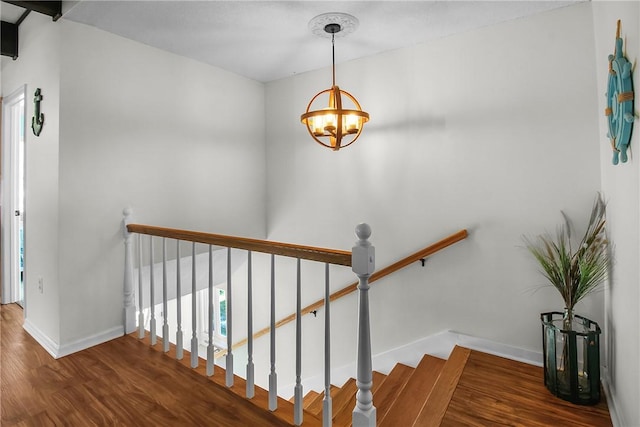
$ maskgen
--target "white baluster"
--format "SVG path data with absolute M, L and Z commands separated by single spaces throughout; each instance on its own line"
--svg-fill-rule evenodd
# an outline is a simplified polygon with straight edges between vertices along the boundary
M 298 257 L 297 262 L 297 273 L 296 296 L 296 383 L 294 389 L 294 425 L 299 426 L 303 423 L 303 388 L 301 382 L 302 343 L 301 306 L 301 261 Z
M 153 236 L 150 236 L 149 243 L 150 241 L 150 314 L 150 333 L 151 345 L 155 345 L 157 341 L 156 330 L 155 305 L 155 290 L 154 259 L 153 240 Z
M 248 250 L 248 267 L 247 296 L 248 300 L 247 304 L 248 310 L 248 330 L 247 332 L 248 340 L 247 344 L 248 358 L 246 370 L 246 397 L 250 399 L 254 397 L 255 392 L 254 383 L 254 373 L 253 350 L 253 319 L 252 296 L 252 252 Z
M 135 313 L 136 309 L 134 299 L 134 284 L 133 261 L 133 252 L 132 248 L 133 240 L 127 228 L 128 224 L 132 223 L 132 212 L 131 208 L 127 208 L 123 210 L 124 217 L 123 222 L 123 226 L 125 250 L 124 283 L 124 303 L 123 314 L 125 335 L 135 331 L 136 327 Z
M 325 393 L 323 401 L 323 426 L 327 427 L 332 425 L 332 409 L 331 386 L 331 373 L 330 358 L 331 354 L 330 345 L 330 291 L 329 268 L 329 264 L 325 263 L 325 297 L 324 301 L 325 319 L 325 327 L 324 360 L 325 364 L 324 368 L 325 384 Z
M 163 332 L 162 336 L 163 342 L 163 352 L 169 352 L 170 344 L 169 336 L 168 315 L 167 285 L 167 269 L 166 238 L 163 237 L 162 244 L 163 242 Z
M 277 400 L 277 377 L 275 364 L 276 358 L 276 336 L 275 297 L 275 255 L 271 254 L 271 273 L 270 294 L 271 298 L 270 307 L 270 363 L 269 386 L 269 411 L 275 411 L 278 405 Z
M 214 305 L 213 296 L 214 292 L 213 285 L 214 278 L 213 263 L 213 250 L 211 245 L 209 245 L 209 270 L 208 293 L 208 340 L 209 342 L 207 348 L 207 366 L 206 371 L 208 376 L 212 376 L 214 373 L 214 354 L 213 333 L 214 315 L 213 311 Z
M 227 353 L 225 361 L 226 376 L 225 377 L 227 387 L 233 386 L 234 382 L 233 362 L 232 345 L 232 286 L 231 273 L 232 275 L 231 266 L 231 248 L 227 248 L 227 281 L 226 304 L 227 334 Z
M 376 409 L 373 405 L 372 384 L 372 366 L 368 294 L 369 286 L 368 280 L 375 268 L 375 249 L 368 240 L 371 234 L 371 227 L 366 224 L 359 224 L 356 228 L 356 233 L 358 240 L 352 250 L 352 270 L 359 277 L 358 294 L 358 312 L 357 365 L 357 382 L 358 391 L 356 395 L 356 405 L 352 414 L 352 426 L 357 427 L 376 427 Z
M 196 298 L 197 294 L 196 271 L 196 256 L 195 241 L 192 244 L 192 328 L 191 351 L 191 367 L 194 368 L 198 367 L 198 350 L 197 327 L 197 307 Z
M 138 284 L 139 306 L 138 321 L 139 339 L 143 339 L 145 335 L 144 320 L 143 290 L 143 281 L 142 268 L 143 264 L 142 259 L 142 238 L 141 234 L 138 234 Z
M 182 319 L 181 294 L 181 265 L 180 244 L 180 240 L 176 240 L 176 274 L 177 316 L 176 346 L 176 360 L 183 360 L 183 342 Z

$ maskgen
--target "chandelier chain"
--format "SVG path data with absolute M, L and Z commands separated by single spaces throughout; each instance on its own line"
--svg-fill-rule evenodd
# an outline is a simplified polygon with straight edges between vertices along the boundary
M 336 82 L 335 73 L 335 33 L 332 33 L 332 86 L 335 86 L 335 80 Z

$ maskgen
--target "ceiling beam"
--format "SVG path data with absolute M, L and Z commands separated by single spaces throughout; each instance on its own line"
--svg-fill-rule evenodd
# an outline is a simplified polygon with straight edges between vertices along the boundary
M 18 56 L 18 42 L 19 26 L 29 14 L 32 11 L 47 15 L 52 17 L 53 21 L 57 21 L 62 15 L 62 0 L 48 1 L 28 1 L 6 0 L 1 1 L 7 3 L 26 9 L 16 23 L 12 23 L 4 21 L 1 22 L 0 47 L 0 54 L 4 56 L 10 56 L 15 60 Z
M 11 57 L 15 60 L 18 56 L 18 25 L 4 21 L 2 21 L 0 27 L 1 36 L 1 40 L 0 47 L 1 55 Z
M 11 4 L 33 11 L 47 15 L 52 17 L 53 21 L 57 21 L 62 15 L 62 0 L 50 1 L 30 1 L 8 0 L 1 0 L 7 3 Z

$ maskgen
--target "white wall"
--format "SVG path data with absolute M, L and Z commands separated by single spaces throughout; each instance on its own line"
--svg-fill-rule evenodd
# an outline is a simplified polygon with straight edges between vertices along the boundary
M 44 15 L 33 13 L 20 25 L 19 44 L 19 57 L 15 62 L 3 56 L 2 81 L 2 95 L 7 96 L 23 85 L 27 84 L 27 123 L 25 160 L 26 164 L 25 173 L 25 294 L 28 301 L 25 312 L 26 324 L 45 335 L 53 343 L 60 343 L 60 285 L 58 279 L 58 168 L 59 126 L 60 68 L 60 37 L 59 26 Z M 40 136 L 36 137 L 29 128 L 34 107 L 33 95 L 38 86 L 42 91 L 41 110 L 45 116 L 45 122 Z M 46 277 L 42 295 L 37 290 L 38 276 Z
M 564 308 L 560 296 L 548 287 L 523 245 L 521 236 L 553 231 L 561 221 L 560 209 L 566 211 L 580 226 L 586 223 L 594 197 L 600 186 L 599 135 L 596 105 L 593 35 L 590 4 L 579 5 L 343 64 L 337 66 L 337 84 L 357 97 L 372 119 L 356 144 L 336 153 L 316 145 L 298 120 L 311 96 L 330 85 L 330 69 L 324 69 L 267 84 L 268 235 L 270 239 L 349 249 L 354 241 L 353 228 L 360 221 L 370 222 L 377 251 L 377 267 L 382 267 L 461 228 L 469 228 L 471 237 L 428 260 L 424 269 L 417 264 L 373 285 L 371 295 L 373 351 L 378 353 L 447 329 L 541 352 L 539 313 Z M 355 356 L 355 321 L 356 301 L 354 295 L 335 305 L 344 314 L 334 328 L 335 367 Z M 603 324 L 603 293 L 599 293 L 577 307 L 577 311 Z M 305 366 L 305 376 L 311 375 L 311 361 L 320 359 L 321 347 L 316 347 Z M 337 43 L 336 54 L 339 62 L 341 44 L 350 43 L 347 37 Z
M 21 26 L 20 58 L 3 66 L 2 93 L 9 93 L 23 83 L 29 84 L 28 116 L 32 116 L 32 96 L 35 87 L 42 87 L 46 123 L 41 137 L 27 136 L 26 268 L 27 272 L 27 318 L 49 343 L 49 349 L 60 353 L 122 333 L 123 268 L 122 209 L 132 206 L 137 222 L 258 237 L 265 237 L 265 207 L 264 88 L 259 83 L 79 24 L 62 20 L 56 23 L 33 13 Z M 44 278 L 44 294 L 35 292 L 38 277 Z
M 471 237 L 428 260 L 426 267 L 413 266 L 371 287 L 374 352 L 379 353 L 447 328 L 539 352 L 540 342 L 539 312 L 563 308 L 561 300 L 545 283 L 522 245 L 521 235 L 552 231 L 561 220 L 560 208 L 582 225 L 601 182 L 609 204 L 609 230 L 617 251 L 613 281 L 606 292 L 609 376 L 621 417 L 629 426 L 638 422 L 638 345 L 638 226 L 640 211 L 637 170 L 632 164 L 610 167 L 602 117 L 604 85 L 603 60 L 613 44 L 612 21 L 623 15 L 629 57 L 638 57 L 638 3 L 582 4 L 413 47 L 338 65 L 337 82 L 357 97 L 372 117 L 358 143 L 336 154 L 313 143 L 298 119 L 313 94 L 330 85 L 329 68 L 267 84 L 265 93 L 261 84 L 78 24 L 30 15 L 22 26 L 20 61 L 4 63 L 1 88 L 5 96 L 26 81 L 29 93 L 42 86 L 47 123 L 40 138 L 27 136 L 27 273 L 28 319 L 61 347 L 121 327 L 123 245 L 120 226 L 122 207 L 131 206 L 140 222 L 349 249 L 355 239 L 352 228 L 361 220 L 372 224 L 380 268 L 460 228 L 469 228 Z M 355 297 L 348 297 L 334 304 L 334 367 L 352 361 L 355 351 Z M 321 317 L 305 316 L 305 377 L 319 370 Z M 577 311 L 604 324 L 603 293 L 591 296 Z M 304 304 L 322 296 L 320 275 L 305 284 Z M 279 287 L 279 314 L 289 314 L 295 301 L 290 289 Z M 285 372 L 293 367 L 292 352 L 284 346 L 278 348 L 278 364 Z M 335 271 L 333 288 L 340 288 L 353 279 L 348 271 Z M 268 318 L 258 292 L 257 330 Z M 279 331 L 280 343 L 292 342 L 291 325 Z M 35 292 L 38 275 L 45 278 L 44 295 Z M 280 267 L 279 275 L 294 273 L 292 264 Z M 266 260 L 258 260 L 255 270 L 266 271 Z
M 138 222 L 179 228 L 264 237 L 265 160 L 264 147 L 264 93 L 262 84 L 80 24 L 64 21 L 62 25 L 60 184 L 60 275 L 62 294 L 62 341 L 72 342 L 95 332 L 122 325 L 123 242 L 121 228 L 122 208 L 132 206 Z
M 612 151 L 606 136 L 608 128 L 604 115 L 599 113 L 602 187 L 608 201 L 607 228 L 613 247 L 614 262 L 612 268 L 612 276 L 606 292 L 606 354 L 608 361 L 606 374 L 613 400 L 614 409 L 620 426 L 640 426 L 640 350 L 640 317 L 638 309 L 640 305 L 640 294 L 638 287 L 640 280 L 640 228 L 640 178 L 637 155 L 640 139 L 639 124 L 635 121 L 630 148 L 630 160 L 625 164 L 611 165 Z M 622 19 L 621 33 L 624 43 L 625 56 L 634 64 L 640 56 L 640 6 L 638 2 L 599 2 L 593 2 L 593 18 L 596 50 L 595 63 L 597 71 L 598 111 L 603 112 L 606 105 L 604 94 L 607 90 L 608 71 L 607 56 L 613 53 L 617 19 Z M 638 116 L 638 88 L 639 78 L 636 64 L 634 82 L 636 95 L 635 110 Z

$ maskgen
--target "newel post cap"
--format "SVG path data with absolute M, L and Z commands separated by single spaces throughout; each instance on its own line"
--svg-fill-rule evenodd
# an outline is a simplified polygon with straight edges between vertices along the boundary
M 352 250 L 352 271 L 357 275 L 367 276 L 372 274 L 375 269 L 375 248 L 368 239 L 371 235 L 371 228 L 367 223 L 362 223 L 356 226 L 355 233 L 359 240 L 356 243 Z

